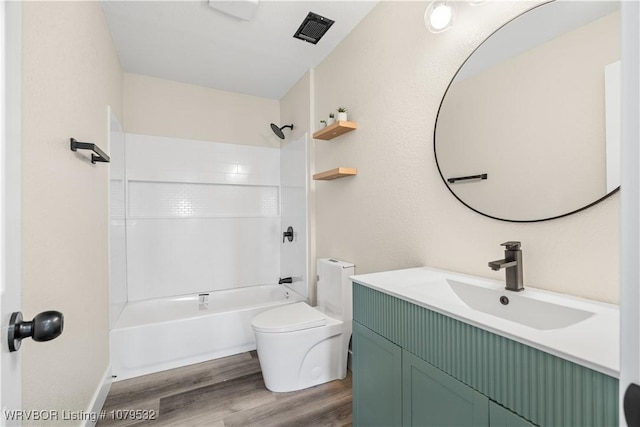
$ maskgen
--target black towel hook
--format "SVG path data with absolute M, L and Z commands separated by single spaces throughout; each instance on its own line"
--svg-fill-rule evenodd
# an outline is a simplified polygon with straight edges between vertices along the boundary
M 88 150 L 93 151 L 91 158 L 91 163 L 94 164 L 98 162 L 110 163 L 110 157 L 100 149 L 97 145 L 92 143 L 80 142 L 73 138 L 70 138 L 70 145 L 71 151 L 77 151 L 77 149 Z

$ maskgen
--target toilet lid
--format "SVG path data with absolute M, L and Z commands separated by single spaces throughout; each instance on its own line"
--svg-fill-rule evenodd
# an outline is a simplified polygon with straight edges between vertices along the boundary
M 255 332 L 263 332 L 276 333 L 289 332 L 313 328 L 326 325 L 327 321 L 326 316 L 322 313 L 303 302 L 289 304 L 261 313 L 254 317 L 252 321 L 252 326 Z

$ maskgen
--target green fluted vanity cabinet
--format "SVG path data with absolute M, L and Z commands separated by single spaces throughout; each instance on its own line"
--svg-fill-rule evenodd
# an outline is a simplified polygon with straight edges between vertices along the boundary
M 492 401 L 487 397 L 358 323 L 353 323 L 353 426 L 409 426 L 432 427 L 453 426 L 476 427 L 534 427 L 527 420 Z
M 354 322 L 352 347 L 354 360 L 352 369 L 353 373 L 353 415 L 354 425 L 373 426 L 400 426 L 402 422 L 402 349 L 385 338 Z
M 353 282 L 353 426 L 385 425 L 389 426 L 412 425 L 481 425 L 518 427 L 523 426 L 604 427 L 618 425 L 618 380 L 612 377 L 387 294 Z
M 402 366 L 403 376 L 402 382 L 403 390 L 403 426 L 439 427 L 450 426 L 489 427 L 489 399 L 476 391 L 413 355 L 405 350 L 403 354 Z

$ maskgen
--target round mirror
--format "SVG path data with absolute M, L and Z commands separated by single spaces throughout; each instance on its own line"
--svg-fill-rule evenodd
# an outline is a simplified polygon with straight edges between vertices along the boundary
M 440 105 L 434 135 L 434 148 L 437 165 L 444 182 L 455 197 L 468 207 L 483 215 L 504 221 L 531 222 L 557 218 L 585 209 L 619 190 L 620 100 L 620 26 L 619 2 L 575 1 L 556 1 L 538 6 L 512 20 L 490 36 L 465 62 L 450 84 Z

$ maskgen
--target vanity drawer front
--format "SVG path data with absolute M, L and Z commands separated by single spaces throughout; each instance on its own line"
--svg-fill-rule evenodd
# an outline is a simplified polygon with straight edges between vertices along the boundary
M 470 325 L 367 287 L 354 283 L 353 294 L 355 320 L 505 407 L 538 425 L 545 426 L 618 426 L 618 380 L 601 373 Z

